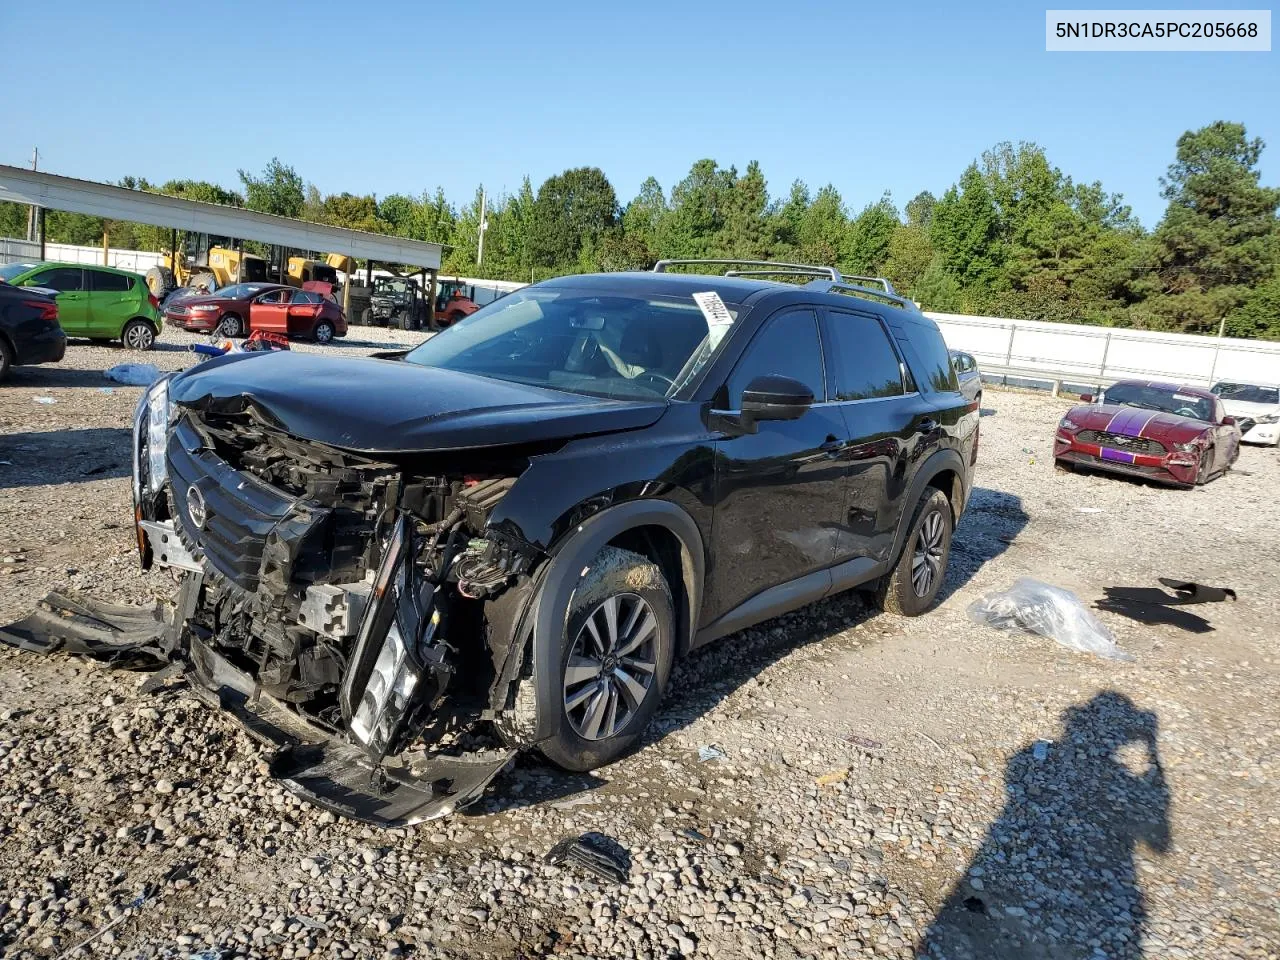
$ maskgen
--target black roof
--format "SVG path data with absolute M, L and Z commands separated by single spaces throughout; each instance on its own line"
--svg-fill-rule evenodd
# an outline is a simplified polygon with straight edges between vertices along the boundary
M 790 289 L 798 291 L 802 288 L 766 280 L 690 274 L 643 272 L 613 272 L 562 276 L 539 283 L 539 287 L 552 288 L 560 287 L 586 291 L 599 289 L 601 293 L 638 296 L 688 296 L 696 292 L 715 291 L 725 303 L 743 304 L 755 294 Z

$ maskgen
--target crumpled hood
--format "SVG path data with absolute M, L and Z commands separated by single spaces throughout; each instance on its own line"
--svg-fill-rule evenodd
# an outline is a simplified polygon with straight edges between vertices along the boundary
M 1083 429 L 1109 432 L 1134 437 L 1143 437 L 1171 444 L 1188 442 L 1210 428 L 1211 424 L 1196 419 L 1163 412 L 1120 405 L 1100 404 L 1074 406 L 1066 416 Z
M 1222 404 L 1228 415 L 1239 418 L 1243 417 L 1257 420 L 1258 416 L 1280 414 L 1280 404 L 1251 402 L 1238 400 L 1222 399 Z
M 594 398 L 402 362 L 282 351 L 273 353 L 228 355 L 207 361 L 173 378 L 170 388 L 170 400 L 184 407 L 238 412 L 250 407 L 291 435 L 350 450 L 371 453 L 412 453 L 527 443 L 641 428 L 655 422 L 666 409 L 666 401 L 629 401 Z

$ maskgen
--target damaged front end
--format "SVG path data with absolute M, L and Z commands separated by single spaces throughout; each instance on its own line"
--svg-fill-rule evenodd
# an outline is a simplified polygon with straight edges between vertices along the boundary
M 542 557 L 535 548 L 489 527 L 489 516 L 528 464 L 527 452 L 364 455 L 291 435 L 250 395 L 179 405 L 170 402 L 168 379 L 145 393 L 135 418 L 133 493 L 141 564 L 170 568 L 180 585 L 175 607 L 150 621 L 122 621 L 122 609 L 51 596 L 42 611 L 8 629 L 6 640 L 28 649 L 61 649 L 114 659 L 147 655 L 179 664 L 196 691 L 277 749 L 270 770 L 298 794 L 341 815 L 384 825 L 404 825 L 442 816 L 478 798 L 516 750 L 490 738 L 484 720 L 501 719 L 526 656 L 522 625 Z

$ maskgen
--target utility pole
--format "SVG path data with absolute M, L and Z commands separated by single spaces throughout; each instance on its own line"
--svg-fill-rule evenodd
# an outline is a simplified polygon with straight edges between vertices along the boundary
M 37 207 L 33 205 L 29 209 L 28 221 L 26 239 L 29 241 L 37 239 L 36 232 Z M 31 169 L 36 172 L 38 161 L 38 148 L 33 146 L 33 151 L 31 163 Z
M 477 266 L 481 265 L 483 260 L 484 238 L 484 234 L 488 228 L 487 217 L 487 195 L 482 187 L 482 192 L 479 227 L 479 233 L 477 257 Z

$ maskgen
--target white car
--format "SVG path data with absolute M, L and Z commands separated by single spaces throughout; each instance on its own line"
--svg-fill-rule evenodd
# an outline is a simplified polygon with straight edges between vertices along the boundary
M 1244 442 L 1274 445 L 1280 444 L 1280 387 L 1272 385 L 1261 385 L 1222 381 L 1211 387 L 1213 393 L 1219 396 L 1228 415 L 1235 417 Z

